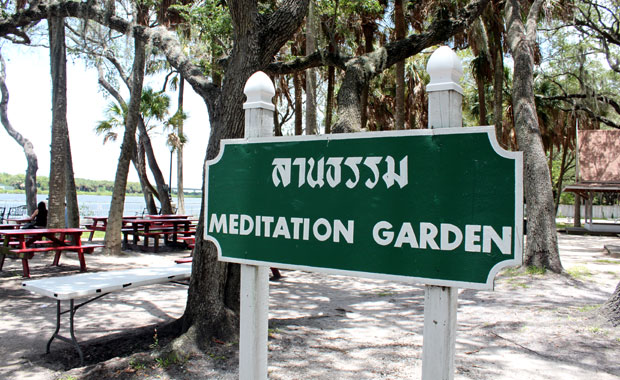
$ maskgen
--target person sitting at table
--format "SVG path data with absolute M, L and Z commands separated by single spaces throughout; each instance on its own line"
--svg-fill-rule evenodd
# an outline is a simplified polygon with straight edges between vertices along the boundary
M 22 226 L 22 229 L 41 228 L 45 228 L 47 225 L 47 216 L 48 212 L 46 208 L 45 202 L 42 201 L 38 203 L 37 209 L 33 213 L 31 217 L 32 220 L 30 222 L 26 223 Z

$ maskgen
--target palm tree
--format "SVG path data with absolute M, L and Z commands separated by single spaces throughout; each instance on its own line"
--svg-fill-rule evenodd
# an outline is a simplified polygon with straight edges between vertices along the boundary
M 160 201 L 162 213 L 172 213 L 169 193 L 162 173 L 157 163 L 148 132 L 159 126 L 167 126 L 173 118 L 167 119 L 170 100 L 166 94 L 156 91 L 151 88 L 145 88 L 141 94 L 140 116 L 138 122 L 138 129 L 140 133 L 138 150 L 134 153 L 134 165 L 140 174 L 140 179 L 143 185 L 143 189 L 149 189 Z M 104 134 L 104 142 L 117 140 L 118 135 L 117 128 L 124 128 L 127 109 L 126 103 L 111 103 L 106 111 L 107 119 L 99 122 L 96 128 L 97 134 Z M 148 159 L 148 163 L 156 183 L 157 190 L 150 184 L 146 176 L 146 155 Z M 155 213 L 156 209 L 149 198 L 145 198 L 150 213 Z

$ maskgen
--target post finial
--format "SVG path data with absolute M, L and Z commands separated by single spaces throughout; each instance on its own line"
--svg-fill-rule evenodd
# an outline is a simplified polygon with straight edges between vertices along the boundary
M 270 78 L 262 71 L 258 71 L 251 76 L 247 81 L 244 88 L 244 94 L 246 95 L 247 99 L 243 106 L 244 109 L 257 108 L 267 109 L 272 111 L 276 110 L 271 100 L 275 94 L 275 88 Z
M 440 46 L 431 56 L 427 64 L 427 71 L 431 77 L 430 81 L 426 88 L 427 92 L 437 91 L 454 90 L 463 95 L 463 89 L 458 83 L 463 75 L 463 69 L 461 61 L 454 51 L 449 46 Z

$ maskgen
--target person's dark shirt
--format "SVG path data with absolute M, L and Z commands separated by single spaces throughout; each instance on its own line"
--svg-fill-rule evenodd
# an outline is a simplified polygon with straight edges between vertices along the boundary
M 40 227 L 45 227 L 47 224 L 47 210 L 39 210 L 39 211 L 35 217 L 34 220 L 34 225 Z

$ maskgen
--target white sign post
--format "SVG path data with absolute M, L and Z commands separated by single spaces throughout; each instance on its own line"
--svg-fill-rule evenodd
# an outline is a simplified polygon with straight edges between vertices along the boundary
M 425 292 L 423 342 L 422 369 L 422 380 L 452 380 L 454 376 L 454 367 L 456 332 L 458 288 L 454 287 L 443 287 L 426 285 Z M 432 129 L 462 127 L 462 98 L 463 90 L 458 83 L 463 74 L 463 69 L 460 61 L 456 54 L 448 46 L 442 46 L 431 55 L 427 65 L 427 70 L 431 79 L 426 89 L 429 97 L 428 112 L 428 127 Z
M 267 379 L 267 360 L 269 288 L 268 267 L 241 264 L 240 309 L 239 378 L 243 380 L 254 380 Z M 274 87 L 269 77 L 264 72 L 256 72 L 248 80 L 244 89 L 247 100 L 244 104 L 245 114 L 245 138 L 265 137 L 273 135 L 273 113 L 275 108 L 271 100 L 275 93 Z

